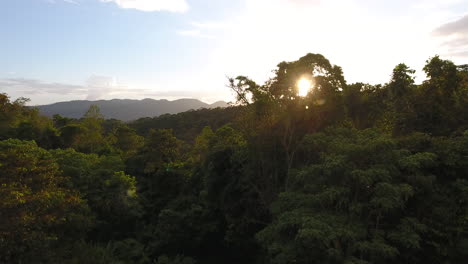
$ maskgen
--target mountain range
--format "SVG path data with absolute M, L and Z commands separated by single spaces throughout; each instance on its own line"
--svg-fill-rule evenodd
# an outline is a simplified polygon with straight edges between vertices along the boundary
M 102 115 L 107 119 L 116 119 L 124 121 L 129 121 L 144 117 L 153 117 L 165 114 L 174 114 L 191 110 L 195 110 L 203 108 L 207 108 L 228 107 L 227 103 L 223 101 L 219 101 L 212 104 L 205 103 L 196 99 L 180 99 L 172 101 L 163 99 L 159 100 L 151 99 L 134 100 L 130 99 L 114 99 L 110 100 L 101 100 L 95 101 L 79 100 L 64 102 L 60 102 L 47 105 L 34 106 L 43 114 L 47 116 L 52 116 L 59 113 L 62 116 L 72 118 L 80 118 L 84 115 L 91 105 L 97 105 L 100 109 Z

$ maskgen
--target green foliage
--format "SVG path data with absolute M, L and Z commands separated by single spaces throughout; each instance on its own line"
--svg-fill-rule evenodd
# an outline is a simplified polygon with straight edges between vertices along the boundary
M 378 121 L 382 119 L 382 115 L 386 109 L 382 104 L 383 99 L 386 97 L 386 90 L 383 89 L 381 85 L 372 85 L 361 83 L 356 83 L 352 84 L 349 84 L 343 94 L 343 99 L 347 115 L 350 120 L 355 127 L 361 129 L 369 128 L 375 125 Z
M 140 214 L 139 202 L 136 190 L 136 179 L 124 173 L 124 164 L 119 156 L 99 156 L 96 154 L 86 154 L 77 152 L 72 149 L 63 150 L 59 149 L 51 151 L 51 153 L 63 174 L 69 178 L 68 185 L 72 188 L 78 190 L 96 215 L 98 222 L 93 236 L 99 240 L 113 238 L 120 238 L 124 237 L 133 231 L 134 223 Z
M 34 142 L 9 139 L 0 142 L 0 227 L 0 261 L 7 263 L 18 263 L 34 261 L 45 262 L 54 254 L 54 248 L 59 248 L 65 243 L 81 238 L 89 228 L 92 223 L 87 205 L 73 189 L 64 186 L 65 178 L 60 176 L 58 167 L 53 158 L 47 151 L 37 146 Z
M 142 118 L 129 123 L 129 127 L 135 129 L 139 135 L 148 136 L 150 129 L 172 129 L 176 137 L 181 140 L 192 143 L 196 137 L 202 130 L 204 127 L 209 126 L 216 129 L 226 124 L 234 122 L 239 115 L 240 109 L 236 107 L 228 107 L 226 108 L 206 109 L 202 109 L 195 111 L 188 111 L 172 115 L 170 114 L 166 114 L 152 118 Z
M 145 141 L 144 145 L 136 157 L 144 166 L 142 172 L 140 169 L 140 173 L 149 174 L 157 172 L 163 170 L 169 170 L 169 165 L 177 161 L 179 157 L 180 153 L 181 142 L 174 136 L 172 130 L 166 129 L 161 129 L 159 130 L 151 130 Z
M 60 116 L 62 115 L 56 114 L 55 114 L 52 119 L 55 127 L 58 129 L 59 129 L 69 124 L 73 121 L 73 119 L 65 117 Z
M 107 142 L 115 148 L 121 151 L 124 158 L 128 158 L 136 154 L 139 149 L 143 146 L 144 142 L 144 137 L 140 136 L 132 129 L 125 125 L 119 125 L 111 131 L 107 138 L 106 137 Z
M 89 244 L 83 241 L 78 241 L 80 242 L 75 243 L 72 248 L 68 251 L 69 257 L 65 256 L 57 260 L 61 263 L 72 264 L 90 263 L 91 264 L 106 264 L 110 263 L 117 264 L 125 264 L 129 262 L 119 260 L 114 254 L 110 246 L 105 246 L 95 245 Z
M 73 148 L 80 152 L 89 153 L 109 154 L 113 152 L 111 147 L 104 137 L 104 130 L 103 126 L 104 120 L 97 105 L 92 105 L 80 121 L 67 119 L 63 121 L 63 118 L 56 116 L 56 125 L 59 129 L 62 146 L 66 148 Z
M 143 253 L 143 245 L 134 239 L 124 239 L 126 240 L 112 241 L 106 244 L 97 244 L 87 243 L 84 241 L 78 241 L 73 244 L 71 248 L 64 252 L 64 255 L 56 259 L 54 263 L 77 264 L 85 263 L 98 264 L 106 264 L 110 263 L 115 264 L 149 263 L 151 263 L 148 257 Z
M 388 136 L 372 130 L 356 131 L 345 129 L 333 129 L 322 133 L 310 135 L 304 138 L 303 151 L 311 154 L 303 162 L 303 167 L 298 168 L 293 176 L 293 189 L 280 195 L 279 199 L 273 204 L 272 211 L 275 217 L 274 222 L 258 234 L 257 238 L 267 249 L 274 263 L 288 263 L 292 258 L 298 263 L 309 263 L 310 258 L 322 263 L 341 263 L 345 262 L 372 263 L 420 263 L 441 258 L 440 253 L 445 252 L 446 258 L 459 257 L 461 253 L 447 253 L 456 248 L 453 244 L 463 243 L 464 239 L 448 230 L 453 228 L 466 233 L 466 223 L 460 220 L 466 217 L 466 204 L 452 204 L 457 199 L 439 200 L 442 196 L 446 197 L 447 193 L 460 193 L 452 188 L 454 183 L 463 189 L 464 183 L 458 179 L 453 182 L 444 184 L 446 173 L 438 173 L 438 151 L 434 151 L 434 147 L 425 147 L 432 152 L 413 152 L 398 148 L 398 142 Z M 433 221 L 427 221 L 440 213 L 445 216 L 444 227 Z M 460 153 L 462 145 L 458 151 L 451 149 L 451 153 Z M 453 215 L 451 211 L 464 213 Z M 442 245 L 452 244 L 447 249 Z M 434 245 L 439 252 L 434 254 Z M 432 233 L 440 234 L 437 238 Z
M 151 236 L 154 237 L 150 244 L 151 251 L 152 255 L 165 254 L 179 254 L 183 251 L 185 255 L 196 256 L 202 259 L 211 254 L 218 254 L 211 251 L 220 247 L 219 240 L 216 235 L 222 231 L 222 226 L 208 206 L 199 201 L 194 197 L 180 197 L 175 199 L 160 212 L 157 219 L 157 223 L 152 230 Z
M 9 98 L 6 94 L 0 93 L 0 133 L 1 139 L 6 139 L 13 136 L 12 129 L 18 126 L 18 125 L 27 114 L 27 110 L 24 106 L 28 100 L 24 98 L 20 98 L 12 103 Z
M 35 140 L 41 147 L 48 148 L 58 147 L 59 141 L 57 137 L 57 132 L 54 128 L 50 119 L 40 115 L 37 109 L 25 107 L 25 104 L 28 100 L 24 98 L 20 98 L 13 102 L 11 102 L 6 94 L 0 94 L 0 139 L 16 138 L 24 140 Z
M 26 98 L 11 102 L 7 95 L 0 94 L 0 175 L 0 263 L 205 263 L 352 263 L 357 264 L 418 263 L 464 263 L 468 256 L 468 67 L 435 56 L 427 61 L 424 70 L 428 78 L 420 84 L 415 83 L 414 70 L 402 63 L 395 67 L 387 84 L 373 85 L 362 83 L 347 84 L 340 67 L 332 64 L 320 54 L 308 54 L 298 60 L 278 64 L 271 79 L 261 85 L 244 76 L 229 79 L 229 88 L 235 93 L 237 106 L 221 109 L 206 109 L 137 120 L 126 124 L 118 120 L 104 120 L 97 107 L 92 105 L 82 119 L 69 119 L 56 115 L 52 120 L 40 115 L 36 109 L 25 106 Z M 301 79 L 309 80 L 313 86 L 308 93 L 299 95 L 297 82 Z
M 80 124 L 69 124 L 64 126 L 59 129 L 60 134 L 61 142 L 64 147 L 68 147 L 78 149 L 81 144 L 82 139 L 86 133 L 87 129 Z
M 165 255 L 158 257 L 158 259 L 153 263 L 156 264 L 194 264 L 196 263 L 193 259 L 188 257 L 180 256 L 179 255 L 173 258 L 171 258 Z
M 408 199 L 414 195 L 412 186 L 396 179 L 404 177 L 395 165 L 401 157 L 395 143 L 390 138 L 373 131 L 358 132 L 340 129 L 335 131 L 327 131 L 327 134 L 316 134 L 305 137 L 303 145 L 305 151 L 320 153 L 313 159 L 307 159 L 302 168 L 298 169 L 293 177 L 291 190 L 282 194 L 272 209 L 278 220 L 257 235 L 259 239 L 267 247 L 275 263 L 285 263 L 285 259 L 294 259 L 299 263 L 305 263 L 311 258 L 324 263 L 336 263 L 357 260 L 379 263 L 386 259 L 392 259 L 398 255 L 398 247 L 388 242 L 382 225 L 391 229 L 391 223 L 386 220 L 397 215 L 404 209 Z M 284 248 L 278 245 L 287 244 Z

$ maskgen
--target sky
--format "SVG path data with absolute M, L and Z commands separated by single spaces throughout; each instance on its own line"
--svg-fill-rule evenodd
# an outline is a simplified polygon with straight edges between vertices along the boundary
M 227 85 L 227 77 L 245 75 L 261 84 L 269 78 L 279 62 L 296 60 L 308 53 L 321 53 L 333 63 L 342 67 L 347 83 L 364 82 L 374 84 L 388 82 L 393 67 L 399 63 L 405 63 L 417 71 L 417 82 L 425 79 L 422 69 L 427 59 L 437 54 L 458 64 L 468 64 L 468 0 L 211 0 L 0 0 L 0 93 L 6 93 L 13 99 L 20 97 L 30 98 L 30 106 L 70 100 L 92 100 L 122 98 L 137 99 L 150 98 L 159 99 L 196 98 L 208 102 L 233 99 Z

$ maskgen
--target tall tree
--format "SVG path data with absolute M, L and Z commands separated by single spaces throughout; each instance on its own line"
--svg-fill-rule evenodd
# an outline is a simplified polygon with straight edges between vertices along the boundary
M 415 90 L 414 75 L 415 71 L 411 69 L 405 64 L 398 64 L 393 70 L 391 81 L 388 85 L 388 90 L 390 94 L 390 99 L 394 125 L 393 132 L 396 134 L 403 134 L 412 131 L 415 119 L 414 99 L 413 99 Z

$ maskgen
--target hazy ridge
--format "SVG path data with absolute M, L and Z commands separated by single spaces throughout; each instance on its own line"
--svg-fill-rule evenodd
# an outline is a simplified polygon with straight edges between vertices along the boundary
M 43 115 L 50 116 L 59 114 L 65 117 L 76 118 L 81 118 L 91 105 L 97 105 L 106 119 L 110 119 L 112 118 L 127 121 L 133 120 L 144 117 L 152 117 L 164 114 L 175 114 L 181 112 L 203 108 L 208 108 L 225 107 L 229 105 L 226 102 L 220 101 L 210 104 L 201 101 L 197 99 L 179 99 L 172 101 L 161 99 L 160 100 L 150 99 L 135 100 L 131 99 L 114 99 L 110 100 L 99 100 L 97 101 L 81 100 L 54 103 L 54 104 L 36 106 Z

